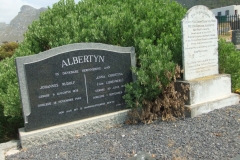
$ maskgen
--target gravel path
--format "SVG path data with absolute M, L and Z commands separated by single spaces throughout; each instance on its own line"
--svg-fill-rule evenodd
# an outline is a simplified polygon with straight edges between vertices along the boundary
M 145 151 L 154 155 L 156 160 L 189 160 L 193 159 L 200 160 L 229 160 L 240 154 L 240 105 L 236 105 L 213 111 L 195 118 L 188 118 L 172 122 L 168 122 L 156 121 L 149 125 L 142 124 L 136 125 L 124 125 L 117 128 L 113 128 L 96 133 L 91 134 L 66 140 L 52 142 L 46 145 L 40 146 L 25 150 L 23 149 L 17 154 L 6 157 L 6 160 L 48 160 L 52 159 L 63 160 L 110 160 L 121 159 L 125 160 L 130 157 L 135 153 L 141 151 Z

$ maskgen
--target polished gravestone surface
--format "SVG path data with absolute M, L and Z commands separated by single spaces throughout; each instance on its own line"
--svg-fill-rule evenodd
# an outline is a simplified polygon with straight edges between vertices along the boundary
M 96 43 L 78 43 L 55 48 L 35 55 L 24 57 L 20 57 L 16 59 L 17 69 L 23 109 L 25 125 L 25 130 L 29 131 L 68 122 L 113 112 L 125 109 L 125 103 L 122 97 L 124 94 L 125 89 L 124 85 L 127 83 L 132 82 L 134 78 L 131 71 L 131 67 L 135 65 L 135 53 L 133 47 L 122 47 Z
M 240 30 L 233 30 L 232 33 L 232 41 L 234 45 L 240 45 Z

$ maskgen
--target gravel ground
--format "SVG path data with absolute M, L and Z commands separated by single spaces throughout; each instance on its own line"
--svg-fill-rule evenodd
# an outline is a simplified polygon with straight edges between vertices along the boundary
M 240 154 L 240 105 L 236 105 L 213 111 L 207 114 L 204 114 L 198 117 L 182 119 L 174 122 L 168 122 L 156 121 L 149 125 L 145 124 L 131 125 L 126 125 L 116 128 L 112 128 L 98 132 L 79 137 L 75 137 L 71 139 L 59 141 L 51 142 L 46 145 L 36 147 L 25 150 L 23 149 L 19 153 L 6 157 L 6 160 L 48 160 L 52 159 L 63 160 L 110 160 L 121 159 L 126 160 L 134 154 L 143 151 L 150 153 L 158 160 L 206 160 L 228 160 L 233 158 Z

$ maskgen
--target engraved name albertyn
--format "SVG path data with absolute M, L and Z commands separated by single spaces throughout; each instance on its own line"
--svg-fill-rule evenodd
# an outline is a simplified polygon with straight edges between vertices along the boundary
M 105 56 L 95 55 L 83 55 L 85 56 L 80 56 L 69 58 L 66 59 L 68 60 L 62 60 L 62 68 L 73 65 L 81 63 L 97 62 L 104 62 L 104 60 Z

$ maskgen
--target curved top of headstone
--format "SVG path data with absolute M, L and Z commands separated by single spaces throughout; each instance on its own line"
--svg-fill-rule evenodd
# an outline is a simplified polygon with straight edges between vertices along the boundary
M 205 20 L 203 19 L 209 20 L 216 19 L 214 14 L 213 13 L 208 7 L 201 5 L 196 5 L 198 6 L 193 6 L 193 7 L 189 9 L 185 16 L 182 20 L 183 21 L 194 21 Z
M 56 47 L 49 50 L 44 51 L 37 54 L 21 57 L 17 57 L 17 59 L 21 59 L 23 62 L 24 63 L 31 61 L 36 61 L 44 59 L 67 52 L 79 50 L 98 50 L 113 51 L 121 53 L 128 53 L 130 52 L 134 54 L 135 52 L 135 51 L 134 47 L 124 47 L 112 45 L 100 43 L 72 43 L 74 44 L 69 44 L 61 46 Z

